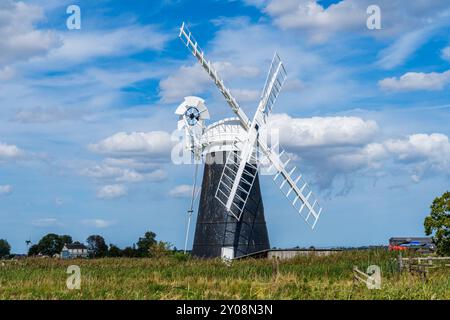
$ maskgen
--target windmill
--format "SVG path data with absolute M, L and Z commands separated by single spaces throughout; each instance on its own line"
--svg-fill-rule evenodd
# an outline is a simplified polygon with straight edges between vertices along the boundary
M 247 116 L 220 77 L 210 61 L 205 58 L 204 53 L 185 24 L 180 27 L 179 37 L 214 82 L 237 117 L 224 119 L 207 126 L 204 121 L 210 117 L 203 99 L 196 97 L 186 97 L 184 102 L 175 111 L 179 116 L 178 129 L 185 129 L 185 149 L 191 151 L 195 159 L 205 158 L 205 164 L 197 222 L 192 253 L 196 256 L 211 257 L 221 256 L 231 258 L 245 255 L 270 248 L 259 182 L 259 170 L 263 161 L 270 164 L 268 171 L 273 173 L 273 180 L 288 200 L 313 230 L 323 209 L 311 190 L 309 185 L 298 171 L 285 151 L 278 152 L 278 145 L 270 146 L 262 136 L 262 132 L 267 132 L 268 120 L 275 102 L 287 77 L 285 68 L 278 54 L 274 55 L 255 115 L 252 120 Z

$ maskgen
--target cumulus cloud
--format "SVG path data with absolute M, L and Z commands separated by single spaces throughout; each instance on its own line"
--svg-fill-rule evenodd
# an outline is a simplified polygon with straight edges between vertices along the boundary
M 117 133 L 95 144 L 90 144 L 89 147 L 90 150 L 101 154 L 105 154 L 113 156 L 143 156 L 155 158 L 160 158 L 169 157 L 171 148 L 174 144 L 169 133 L 161 131 L 154 131 L 150 132 L 134 132 L 130 133 L 122 132 Z
M 0 185 L 0 196 L 4 196 L 9 195 L 11 194 L 13 189 L 11 185 Z
M 401 139 L 389 139 L 379 143 L 372 143 L 357 152 L 335 156 L 331 159 L 337 168 L 347 165 L 347 169 L 370 169 L 377 170 L 391 162 L 403 170 L 410 172 L 411 178 L 414 182 L 420 181 L 424 175 L 441 174 L 450 175 L 450 144 L 449 139 L 446 135 L 437 133 L 431 134 L 413 134 Z
M 97 197 L 101 199 L 112 199 L 121 197 L 126 196 L 127 192 L 126 188 L 122 185 L 118 184 L 113 184 L 115 185 L 106 185 L 98 189 L 97 193 Z
M 127 192 L 120 183 L 156 182 L 165 180 L 167 177 L 167 172 L 161 168 L 160 160 L 168 158 L 174 143 L 168 133 L 161 131 L 155 131 L 151 132 L 136 132 L 130 133 L 120 132 L 109 137 L 95 144 L 89 144 L 89 149 L 94 152 L 107 155 L 108 157 L 98 164 L 84 166 L 84 168 L 77 171 L 82 175 L 101 180 L 107 183 L 113 183 L 100 189 L 96 195 L 100 198 L 112 198 L 123 195 Z
M 0 15 L 1 19 L 0 26 L 0 37 L 2 40 L 0 43 L 0 64 L 6 64 L 21 60 L 27 60 L 33 57 L 45 55 L 50 49 L 59 45 L 59 40 L 55 33 L 50 31 L 37 29 L 33 26 L 45 18 L 43 11 L 40 7 L 22 2 L 18 2 L 10 0 L 1 1 L 0 8 Z
M 333 168 L 338 173 L 348 173 L 366 169 L 378 169 L 382 167 L 383 161 L 387 159 L 388 155 L 383 145 L 378 143 L 370 143 L 360 148 L 347 150 L 342 150 L 329 154 L 329 158 L 326 160 L 330 165 L 329 167 Z
M 357 117 L 348 116 L 301 118 L 293 118 L 285 114 L 274 114 L 270 122 L 270 128 L 278 130 L 281 149 L 285 149 L 297 167 L 301 168 L 301 172 L 306 175 L 306 179 L 315 183 L 321 189 L 331 190 L 337 178 L 345 178 L 345 193 L 350 189 L 349 175 L 361 171 L 379 168 L 383 162 L 384 151 L 373 144 L 379 130 L 377 123 L 372 120 L 367 120 Z
M 192 196 L 193 186 L 191 185 L 178 185 L 168 192 L 171 197 L 178 198 L 185 198 L 190 197 Z
M 274 114 L 270 122 L 271 129 L 279 129 L 280 145 L 287 151 L 295 164 L 321 189 L 331 190 L 335 185 L 335 181 L 344 181 L 343 188 L 340 193 L 346 193 L 351 189 L 352 181 L 356 176 L 377 177 L 401 170 L 409 173 L 412 180 L 416 182 L 426 176 L 430 176 L 434 174 L 450 174 L 450 144 L 447 136 L 439 133 L 427 134 L 412 134 L 405 137 L 380 140 L 379 128 L 376 122 L 372 120 L 367 120 L 357 117 L 329 117 L 293 118 L 285 114 Z
M 264 11 L 274 18 L 274 23 L 283 28 L 291 29 L 315 29 L 334 28 L 335 30 L 344 29 L 352 29 L 358 26 L 365 26 L 365 21 L 366 17 L 365 12 L 367 7 L 359 1 L 342 1 L 336 4 L 333 4 L 326 9 L 316 1 L 306 0 L 274 0 L 269 2 Z
M 82 221 L 85 225 L 97 228 L 105 228 L 110 227 L 110 226 L 115 224 L 115 221 L 100 219 L 86 219 Z
M 450 174 L 450 144 L 449 139 L 446 135 L 437 133 L 431 134 L 415 134 L 411 135 L 406 139 L 392 139 L 385 142 L 385 146 L 388 151 L 396 156 L 397 159 L 404 162 L 427 162 L 431 168 L 444 171 Z
M 369 169 L 378 169 L 390 161 L 400 166 L 410 172 L 411 178 L 414 182 L 418 182 L 426 174 L 433 174 L 437 173 L 450 175 L 450 143 L 447 135 L 436 133 L 431 134 L 413 134 L 401 139 L 389 139 L 379 143 L 372 143 L 357 152 L 337 156 L 333 157 L 333 162 L 337 167 L 346 166 L 352 169 L 368 168 Z
M 299 148 L 304 147 L 335 146 L 362 145 L 372 140 L 378 129 L 376 122 L 371 120 L 366 120 L 356 117 L 324 117 L 302 118 L 293 118 L 286 114 L 275 114 L 270 117 L 270 124 L 271 128 L 279 130 L 281 145 Z
M 16 146 L 15 145 L 11 145 L 0 142 L 0 160 L 6 160 L 18 158 L 24 154 L 24 152 Z
M 431 91 L 436 90 L 440 90 L 444 88 L 450 81 L 450 70 L 441 73 L 433 72 L 429 73 L 413 72 L 409 72 L 403 75 L 399 78 L 395 77 L 387 78 L 379 81 L 379 85 L 382 89 L 394 91 L 403 91 L 426 90 Z

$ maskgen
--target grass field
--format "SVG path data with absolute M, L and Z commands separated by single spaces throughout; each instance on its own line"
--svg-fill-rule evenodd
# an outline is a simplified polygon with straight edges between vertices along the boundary
M 155 259 L 112 258 L 88 260 L 62 260 L 41 258 L 0 262 L 0 299 L 428 299 L 450 299 L 450 268 L 441 268 L 431 271 L 426 281 L 417 275 L 397 272 L 395 254 L 382 250 L 340 252 L 326 257 L 302 257 L 277 263 L 273 261 L 263 260 L 249 260 L 235 261 L 229 266 L 218 260 L 199 260 L 173 256 Z M 370 290 L 363 284 L 352 281 L 352 267 L 357 266 L 364 272 L 368 265 L 380 265 L 382 273 L 382 285 L 380 290 Z M 66 288 L 67 267 L 74 264 L 81 267 L 81 290 L 70 290 Z

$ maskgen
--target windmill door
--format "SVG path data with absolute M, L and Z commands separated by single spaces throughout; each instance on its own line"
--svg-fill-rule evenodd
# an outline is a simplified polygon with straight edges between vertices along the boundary
M 234 247 L 222 247 L 221 255 L 222 259 L 230 260 L 234 258 Z

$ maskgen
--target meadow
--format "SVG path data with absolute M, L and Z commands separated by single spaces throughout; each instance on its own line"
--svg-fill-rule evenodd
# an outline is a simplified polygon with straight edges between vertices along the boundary
M 281 261 L 259 260 L 238 260 L 228 265 L 219 260 L 199 260 L 180 255 L 152 258 L 109 258 L 86 260 L 63 260 L 47 258 L 32 258 L 15 261 L 0 261 L 0 299 L 426 299 L 450 299 L 450 268 L 438 268 L 431 271 L 425 279 L 418 275 L 407 272 L 398 272 L 395 253 L 384 250 L 366 250 L 362 251 L 346 251 L 323 257 L 316 256 L 304 257 Z M 364 272 L 369 265 L 379 265 L 382 273 L 381 290 L 370 290 L 362 283 L 353 281 L 353 267 L 357 266 Z M 66 281 L 69 276 L 66 272 L 69 265 L 78 265 L 81 270 L 81 290 L 69 290 L 66 286 Z

